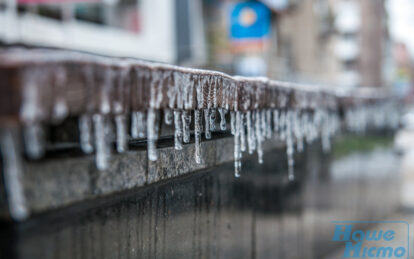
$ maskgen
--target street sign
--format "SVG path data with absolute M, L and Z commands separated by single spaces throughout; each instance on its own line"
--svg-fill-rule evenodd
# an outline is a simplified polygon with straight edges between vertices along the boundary
M 262 40 L 268 37 L 270 30 L 270 10 L 263 4 L 259 2 L 252 2 L 248 1 L 250 2 L 246 2 L 235 4 L 232 9 L 230 15 L 230 37 L 232 41 L 251 41 Z

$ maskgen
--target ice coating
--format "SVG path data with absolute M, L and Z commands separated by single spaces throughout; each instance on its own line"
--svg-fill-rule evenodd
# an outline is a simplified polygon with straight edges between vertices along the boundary
M 14 48 L 0 51 L 0 68 L 16 69 L 22 77 L 16 89 L 21 89 L 20 98 L 8 98 L 0 96 L 0 103 L 7 103 L 11 107 L 19 107 L 17 111 L 6 111 L 0 114 L 3 118 L 18 117 L 23 129 L 25 151 L 29 158 L 37 159 L 44 154 L 44 124 L 65 120 L 69 115 L 78 116 L 81 148 L 86 154 L 95 151 L 97 168 L 102 169 L 108 168 L 112 144 L 111 132 L 114 124 L 116 133 L 116 150 L 121 153 L 128 149 L 128 119 L 129 117 L 131 138 L 147 138 L 149 160 L 157 160 L 156 143 L 158 139 L 161 111 L 166 125 L 174 124 L 174 145 L 176 150 L 183 149 L 182 143 L 190 143 L 191 115 L 194 112 L 195 160 L 201 164 L 201 136 L 203 129 L 207 139 L 212 138 L 217 130 L 226 131 L 226 113 L 230 111 L 230 127 L 235 143 L 235 171 L 240 176 L 241 154 L 247 149 L 250 154 L 257 150 L 259 162 L 263 162 L 263 144 L 265 139 L 276 138 L 285 142 L 287 147 L 289 178 L 293 179 L 293 156 L 295 149 L 300 152 L 306 148 L 305 142 L 311 143 L 320 137 L 324 151 L 329 152 L 332 138 L 341 127 L 340 108 L 344 111 L 344 123 L 348 131 L 362 134 L 371 129 L 397 128 L 399 124 L 398 108 L 381 89 L 353 89 L 340 91 L 328 87 L 276 81 L 265 78 L 234 77 L 219 72 L 187 68 L 132 59 L 103 57 L 84 53 L 58 50 Z M 9 87 L 15 82 L 5 77 L 2 87 Z M 217 109 L 220 116 L 220 127 L 216 129 Z M 71 88 L 76 90 L 74 95 Z

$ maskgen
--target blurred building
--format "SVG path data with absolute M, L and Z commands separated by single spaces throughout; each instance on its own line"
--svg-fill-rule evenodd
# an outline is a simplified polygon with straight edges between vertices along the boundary
M 394 77 L 392 83 L 393 88 L 392 88 L 394 95 L 400 98 L 405 100 L 408 104 L 413 103 L 414 97 L 413 78 L 414 72 L 413 68 L 414 68 L 407 46 L 403 43 L 398 42 L 393 45 L 393 59 L 395 62 L 395 66 Z
M 225 0 L 75 0 L 71 1 L 51 0 L 0 0 L 0 25 L 0 43 L 18 43 L 74 49 L 114 56 L 126 56 L 219 70 L 233 74 L 254 75 L 266 75 L 274 79 L 354 86 L 362 85 L 375 86 L 387 85 L 390 79 L 384 76 L 390 68 L 391 49 L 388 38 L 384 0 L 260 0 L 255 1 Z M 255 28 L 266 29 L 258 33 L 251 30 Z M 239 8 L 237 13 L 231 12 Z M 237 30 L 233 30 L 235 22 Z
M 31 45 L 46 46 L 73 49 L 114 56 L 126 56 L 173 63 L 186 60 L 194 60 L 194 62 L 201 62 L 205 59 L 204 44 L 204 32 L 202 14 L 201 1 L 195 0 L 72 0 L 65 1 L 58 0 L 0 0 L 0 42 L 8 44 L 21 43 Z
M 378 86 L 387 85 L 390 80 L 389 74 L 391 51 L 387 29 L 385 8 L 383 0 L 368 0 L 364 1 L 350 0 L 299 0 L 295 1 L 285 0 L 262 0 L 261 2 L 268 6 L 272 12 L 270 41 L 267 48 L 263 49 L 261 53 L 254 53 L 267 61 L 267 75 L 272 78 L 287 80 L 313 82 L 320 82 L 337 85 L 358 86 Z M 209 14 L 216 17 L 207 23 L 211 29 L 209 37 L 213 37 L 209 45 L 213 48 L 211 57 L 214 65 L 231 69 L 231 62 L 238 62 L 239 52 L 236 56 L 231 50 L 231 43 L 225 41 L 226 12 L 216 10 L 229 9 L 233 5 L 242 1 L 205 1 L 210 8 L 215 7 Z

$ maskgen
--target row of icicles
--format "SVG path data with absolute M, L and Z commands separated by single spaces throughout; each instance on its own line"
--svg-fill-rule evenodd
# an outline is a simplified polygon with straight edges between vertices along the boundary
M 289 180 L 294 180 L 294 151 L 303 152 L 305 143 L 311 143 L 319 137 L 324 151 L 329 151 L 331 146 L 330 139 L 340 128 L 340 120 L 337 111 L 321 109 L 312 110 L 286 109 L 262 109 L 242 112 L 238 111 L 230 111 L 230 130 L 234 138 L 234 158 L 235 176 L 240 177 L 242 155 L 246 150 L 250 155 L 256 150 L 258 157 L 258 162 L 263 164 L 264 140 L 276 137 L 285 142 L 288 168 L 288 176 Z M 115 138 L 117 152 L 121 153 L 127 151 L 129 139 L 147 139 L 148 160 L 154 161 L 158 160 L 157 145 L 160 128 L 161 110 L 151 109 L 144 111 L 138 111 L 130 113 L 130 125 L 126 113 L 112 116 L 97 114 L 79 116 L 80 147 L 87 154 L 95 152 L 96 167 L 100 170 L 105 170 L 109 167 L 112 142 Z M 213 131 L 227 131 L 226 116 L 229 110 L 219 109 L 174 110 L 168 109 L 162 110 L 165 124 L 174 126 L 174 150 L 183 150 L 183 143 L 191 143 L 191 127 L 193 131 L 195 146 L 195 162 L 200 164 L 202 160 L 201 141 L 203 132 L 205 139 L 211 139 Z M 370 107 L 362 107 L 346 110 L 345 121 L 348 129 L 354 132 L 363 133 L 368 127 L 373 126 L 377 128 L 392 127 L 398 127 L 398 114 L 384 104 Z M 43 132 L 39 123 L 27 124 L 24 130 L 26 152 L 30 158 L 37 158 L 43 155 L 44 151 L 42 138 Z M 218 123 L 216 117 L 220 117 Z
M 234 154 L 235 176 L 240 177 L 242 153 L 248 151 L 250 155 L 257 150 L 259 164 L 263 162 L 263 143 L 265 139 L 269 139 L 276 135 L 282 140 L 286 142 L 286 150 L 288 159 L 289 179 L 294 179 L 293 171 L 294 161 L 293 157 L 295 149 L 300 152 L 304 149 L 304 142 L 310 143 L 321 135 L 324 150 L 330 150 L 330 139 L 339 127 L 339 119 L 335 112 L 330 112 L 323 110 L 312 111 L 292 109 L 283 110 L 273 109 L 243 111 L 230 111 L 230 131 L 234 138 Z M 115 138 L 117 152 L 121 153 L 127 150 L 129 139 L 142 139 L 146 138 L 148 159 L 155 162 L 158 158 L 156 145 L 158 140 L 161 114 L 160 110 L 150 109 L 146 112 L 142 111 L 132 112 L 130 116 L 130 130 L 128 135 L 128 120 L 125 114 L 114 115 L 113 118 L 107 115 L 97 114 L 79 116 L 80 145 L 83 152 L 89 154 L 95 151 L 95 160 L 98 170 L 106 170 L 109 165 L 112 142 Z M 219 108 L 188 111 L 184 110 L 173 110 L 167 109 L 163 110 L 165 124 L 174 126 L 174 150 L 183 150 L 183 143 L 191 142 L 191 127 L 194 133 L 195 151 L 195 162 L 200 164 L 202 160 L 201 141 L 203 132 L 205 139 L 211 139 L 212 133 L 217 130 L 224 131 L 228 129 L 226 121 L 227 110 Z M 43 155 L 41 126 L 37 124 L 30 124 L 25 127 L 26 152 L 30 158 L 37 158 Z M 217 123 L 216 117 L 221 117 Z

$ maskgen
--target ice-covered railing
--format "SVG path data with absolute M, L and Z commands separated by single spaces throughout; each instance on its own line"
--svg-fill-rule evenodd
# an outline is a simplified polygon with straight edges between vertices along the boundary
M 105 170 L 110 162 L 113 134 L 116 141 L 116 151 L 121 153 L 128 149 L 128 139 L 147 138 L 148 160 L 157 160 L 157 145 L 161 118 L 168 125 L 174 125 L 174 145 L 176 150 L 181 150 L 183 143 L 189 143 L 193 131 L 195 146 L 194 163 L 200 163 L 200 145 L 203 132 L 205 139 L 211 139 L 211 131 L 227 131 L 226 116 L 230 116 L 230 130 L 234 138 L 235 176 L 240 174 L 242 153 L 247 151 L 251 154 L 257 151 L 259 163 L 263 162 L 263 142 L 275 135 L 286 142 L 289 171 L 289 178 L 293 180 L 294 150 L 302 151 L 305 144 L 321 138 L 324 150 L 330 150 L 330 139 L 341 127 L 340 112 L 345 112 L 345 123 L 348 129 L 360 133 L 370 127 L 385 128 L 398 126 L 398 115 L 395 105 L 389 101 L 387 94 L 379 89 L 361 89 L 347 90 L 321 86 L 297 84 L 270 80 L 266 78 L 251 78 L 232 76 L 219 72 L 181 67 L 126 58 L 113 58 L 63 50 L 8 48 L 0 51 L 0 116 L 2 132 L 1 142 L 3 153 L 13 147 L 8 130 L 11 125 L 22 126 L 25 151 L 28 157 L 34 159 L 42 157 L 44 153 L 44 125 L 58 123 L 70 116 L 79 117 L 80 147 L 87 154 L 95 152 L 97 169 Z

